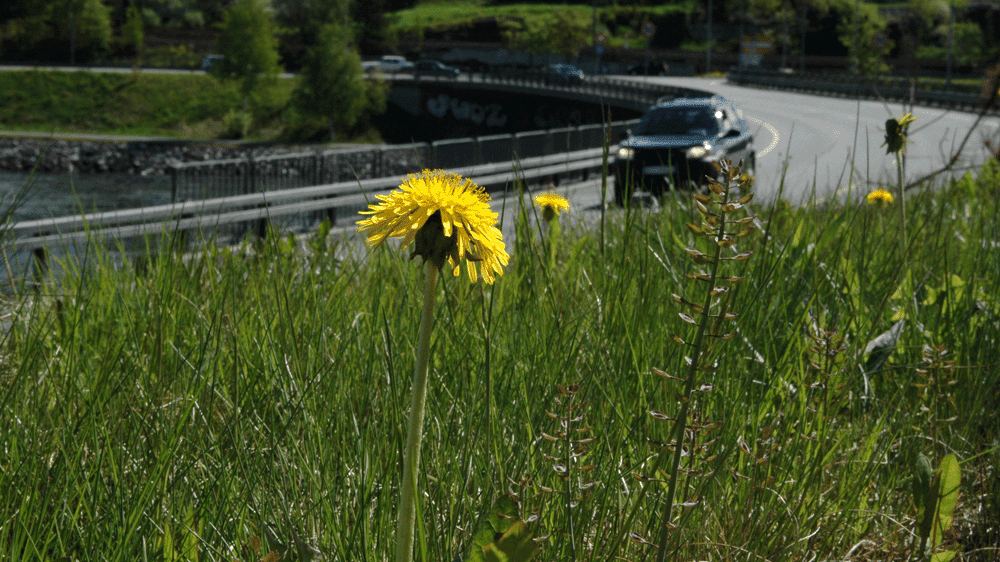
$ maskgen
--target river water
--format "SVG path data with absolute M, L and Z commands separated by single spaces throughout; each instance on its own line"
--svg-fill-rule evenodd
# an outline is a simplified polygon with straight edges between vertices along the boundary
M 22 191 L 24 195 L 13 210 L 12 222 L 47 218 L 100 211 L 133 208 L 169 203 L 171 196 L 170 176 L 141 176 L 129 174 L 82 174 L 74 173 L 52 174 L 34 174 L 0 172 L 0 213 L 6 214 Z
M 170 176 L 140 176 L 128 174 L 83 174 L 73 173 L 51 174 L 35 174 L 0 172 L 0 219 L 6 218 L 8 224 L 26 221 L 112 210 L 134 208 L 170 203 L 171 198 Z M 31 277 L 34 267 L 34 257 L 27 251 L 14 251 L 8 247 L 3 249 L 2 264 L 0 268 L 0 294 L 8 293 L 11 287 L 10 279 L 25 279 Z M 49 247 L 49 268 L 55 271 L 61 270 L 60 259 L 76 254 L 72 247 Z

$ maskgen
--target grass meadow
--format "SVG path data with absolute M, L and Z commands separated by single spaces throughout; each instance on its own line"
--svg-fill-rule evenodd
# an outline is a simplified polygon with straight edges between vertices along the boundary
M 199 74 L 106 73 L 33 70 L 0 71 L 0 121 L 4 129 L 20 131 L 39 131 L 55 133 L 86 133 L 196 139 L 224 138 L 227 132 L 226 114 L 242 108 L 243 100 L 236 83 L 223 82 L 212 76 Z M 257 119 L 255 137 L 274 137 L 280 129 L 278 121 L 282 110 L 287 104 L 296 81 L 283 79 L 266 83 L 251 100 L 250 108 Z
M 0 553 L 3 560 L 303 560 L 384 561 L 392 556 L 423 268 L 391 244 L 371 253 L 349 237 L 329 236 L 325 229 L 311 236 L 277 236 L 183 256 L 156 246 L 142 267 L 121 264 L 97 248 L 36 288 L 8 287 L 0 352 Z M 720 262 L 727 275 L 745 278 L 716 302 L 739 317 L 720 320 L 729 335 L 703 347 L 681 449 L 679 481 L 666 544 L 668 560 L 759 561 L 907 560 L 952 551 L 962 560 L 995 560 L 1000 554 L 1000 364 L 1000 169 L 995 162 L 964 178 L 907 192 L 905 202 L 748 205 L 756 229 L 733 247 L 750 259 Z M 535 560 L 653 560 L 662 528 L 668 470 L 656 458 L 669 445 L 671 427 L 686 374 L 692 327 L 682 301 L 703 301 L 706 284 L 686 276 L 702 269 L 687 250 L 702 243 L 685 224 L 702 220 L 691 197 L 675 197 L 652 209 L 608 210 L 597 225 L 564 212 L 557 245 L 532 209 L 507 209 L 520 215 L 517 240 L 507 241 L 512 263 L 492 287 L 445 274 L 439 280 L 417 505 L 416 560 L 473 560 L 473 536 L 499 498 L 516 498 L 518 513 L 541 548 Z M 961 485 L 953 519 L 922 554 L 914 484 L 922 481 L 921 458 L 937 466 L 950 453 L 960 461 Z

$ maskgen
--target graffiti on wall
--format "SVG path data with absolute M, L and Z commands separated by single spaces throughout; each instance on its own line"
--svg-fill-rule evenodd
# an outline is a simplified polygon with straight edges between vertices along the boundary
M 503 127 L 507 122 L 507 117 L 503 112 L 503 108 L 498 104 L 491 104 L 484 106 L 474 102 L 464 101 L 445 94 L 441 94 L 427 100 L 427 111 L 436 118 L 443 118 L 450 112 L 455 119 L 470 121 L 476 125 L 484 125 L 488 127 Z

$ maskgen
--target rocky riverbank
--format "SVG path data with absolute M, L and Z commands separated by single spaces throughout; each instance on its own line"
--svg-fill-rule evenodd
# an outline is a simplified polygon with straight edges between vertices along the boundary
M 180 141 L 131 141 L 127 142 L 59 140 L 20 138 L 0 138 L 0 171 L 15 172 L 63 173 L 67 172 L 90 173 L 124 173 L 148 176 L 165 174 L 171 164 L 222 159 L 245 158 L 249 155 L 255 158 L 303 151 L 303 147 L 285 147 L 230 143 L 196 143 Z

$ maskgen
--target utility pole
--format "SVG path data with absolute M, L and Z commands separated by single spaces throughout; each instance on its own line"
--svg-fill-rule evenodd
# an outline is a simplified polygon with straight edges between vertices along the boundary
M 808 8 L 806 0 L 802 0 L 801 12 L 802 10 L 801 19 L 801 29 L 800 52 L 800 73 L 804 73 L 804 60 L 807 25 L 808 25 L 807 14 Z
M 782 45 L 782 55 L 780 68 L 783 69 L 787 67 L 787 55 L 789 36 L 788 13 L 788 6 L 787 0 L 782 2 L 782 18 L 783 22 Z
M 859 20 L 860 0 L 855 0 L 854 21 L 854 44 L 852 62 L 852 72 L 856 77 L 859 73 L 860 67 L 859 44 Z
M 747 5 L 747 0 L 742 0 L 742 10 L 740 14 L 739 25 L 739 53 L 738 64 L 740 67 L 744 66 L 743 46 L 745 39 L 745 33 L 744 22 L 746 17 Z
M 598 27 L 597 4 L 597 0 L 593 0 L 592 5 L 592 44 L 596 47 L 597 43 Z
M 74 66 L 76 62 L 75 58 L 77 27 L 77 5 L 76 0 L 71 1 L 71 8 L 72 12 L 71 17 L 70 42 L 70 64 Z
M 950 84 L 952 79 L 953 53 L 954 35 L 954 0 L 951 0 L 949 7 L 949 19 L 947 53 L 946 76 L 946 89 L 950 88 Z
M 707 29 L 707 40 L 706 63 L 706 73 L 711 73 L 711 60 L 713 36 L 712 31 L 712 12 L 713 2 L 712 0 L 708 0 Z

